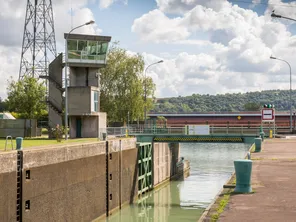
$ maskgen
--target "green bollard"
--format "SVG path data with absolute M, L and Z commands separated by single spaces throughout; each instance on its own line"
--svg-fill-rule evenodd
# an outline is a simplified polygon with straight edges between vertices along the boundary
M 234 162 L 236 177 L 236 186 L 234 192 L 243 193 L 247 193 L 252 192 L 251 181 L 252 163 L 252 161 L 250 160 L 235 160 Z
M 261 152 L 261 148 L 262 140 L 261 138 L 255 138 L 255 152 Z
M 264 132 L 260 132 L 260 136 L 262 140 L 262 142 L 264 142 L 264 138 L 265 134 Z
M 16 140 L 16 150 L 21 150 L 22 148 L 23 138 L 21 137 L 17 137 Z

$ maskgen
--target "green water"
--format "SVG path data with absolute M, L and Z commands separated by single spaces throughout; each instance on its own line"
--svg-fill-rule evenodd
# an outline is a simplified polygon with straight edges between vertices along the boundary
M 217 144 L 185 143 L 181 145 L 181 156 L 190 161 L 191 170 L 190 171 L 190 176 L 183 181 L 173 181 L 159 189 L 151 192 L 145 195 L 134 204 L 123 207 L 122 210 L 115 213 L 109 217 L 100 221 L 121 222 L 186 222 L 197 221 L 206 207 L 210 204 L 221 189 L 234 170 L 233 160 L 243 158 L 250 146 L 245 144 Z

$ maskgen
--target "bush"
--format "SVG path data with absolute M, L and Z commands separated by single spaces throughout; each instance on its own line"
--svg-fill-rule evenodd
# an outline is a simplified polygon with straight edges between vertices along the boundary
M 55 129 L 54 127 L 52 130 L 53 135 L 56 137 L 57 142 L 61 142 L 64 134 L 65 132 L 65 128 L 62 126 L 57 125 Z

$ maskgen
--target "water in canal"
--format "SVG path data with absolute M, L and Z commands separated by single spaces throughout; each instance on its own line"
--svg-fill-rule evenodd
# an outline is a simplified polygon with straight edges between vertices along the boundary
M 218 143 L 220 144 L 200 143 L 185 143 L 181 145 L 181 156 L 190 161 L 190 176 L 183 181 L 173 181 L 160 189 L 148 193 L 132 205 L 123 207 L 122 210 L 101 221 L 118 222 L 168 222 L 189 222 L 193 221 L 196 222 L 201 215 L 203 211 L 213 200 L 216 195 L 221 189 L 234 170 L 233 160 L 243 158 L 251 145 L 245 144 L 228 144 Z

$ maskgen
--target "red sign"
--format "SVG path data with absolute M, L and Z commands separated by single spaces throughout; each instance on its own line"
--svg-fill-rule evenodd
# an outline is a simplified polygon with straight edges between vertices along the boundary
M 274 109 L 270 108 L 265 108 L 263 109 L 262 110 L 262 121 L 268 121 L 273 122 L 274 120 L 274 116 L 275 118 L 274 114 L 274 112 L 275 114 Z

